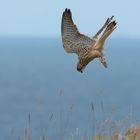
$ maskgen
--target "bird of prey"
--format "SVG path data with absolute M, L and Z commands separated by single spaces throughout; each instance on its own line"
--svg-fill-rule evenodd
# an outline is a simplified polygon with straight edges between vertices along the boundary
M 114 30 L 116 28 L 116 24 L 117 24 L 115 20 L 113 20 L 114 16 L 113 15 L 110 19 L 109 17 L 104 24 L 98 32 L 91 38 L 85 35 L 80 33 L 77 27 L 74 23 L 72 19 L 72 14 L 70 10 L 66 8 L 62 16 L 61 31 L 62 37 L 63 47 L 67 53 L 74 53 L 78 55 L 78 57 L 77 70 L 82 73 L 85 68 L 89 62 L 96 58 L 99 58 L 100 63 L 106 68 L 107 66 L 104 56 L 103 49 L 105 48 L 103 47 L 106 40 L 109 36 Z

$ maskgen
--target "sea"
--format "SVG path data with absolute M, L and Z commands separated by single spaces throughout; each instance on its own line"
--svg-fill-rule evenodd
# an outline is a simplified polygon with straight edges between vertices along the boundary
M 61 38 L 57 37 L 0 37 L 0 140 L 22 140 L 23 138 L 25 128 L 30 129 L 30 134 L 31 140 L 39 140 L 42 135 L 47 139 L 54 140 L 54 139 L 63 140 L 70 138 L 80 139 L 82 137 L 92 137 L 92 136 L 102 132 L 109 134 L 113 131 L 121 131 L 130 125 L 135 123 L 139 123 L 140 117 L 140 38 L 125 38 L 127 37 L 109 38 L 106 42 L 104 48 L 105 57 L 108 67 L 109 68 L 104 68 L 97 59 L 89 63 L 83 73 L 78 72 L 76 69 L 76 64 L 78 60 L 77 56 L 74 54 L 67 54 L 63 48 Z

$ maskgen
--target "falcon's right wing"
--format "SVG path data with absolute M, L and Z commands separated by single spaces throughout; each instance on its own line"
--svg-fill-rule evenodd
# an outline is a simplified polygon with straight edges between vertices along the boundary
M 62 16 L 61 30 L 62 36 L 63 46 L 66 52 L 71 53 L 75 53 L 79 55 L 82 52 L 80 51 L 87 50 L 92 45 L 93 41 L 92 39 L 82 34 L 80 34 L 77 28 L 72 19 L 72 15 L 70 10 L 69 9 L 65 9 L 65 10 Z
M 97 36 L 99 36 L 102 32 L 108 25 L 110 23 L 114 16 L 110 17 L 112 18 L 108 18 L 104 24 L 100 29 L 93 37 L 92 39 L 97 38 Z

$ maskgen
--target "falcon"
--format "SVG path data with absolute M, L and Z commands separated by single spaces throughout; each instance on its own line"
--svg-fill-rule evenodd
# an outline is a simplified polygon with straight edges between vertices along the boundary
M 104 45 L 106 40 L 109 36 L 116 28 L 116 24 L 117 24 L 115 20 L 113 20 L 114 16 L 108 18 L 104 24 L 96 34 L 91 38 L 85 35 L 80 33 L 77 27 L 73 22 L 71 10 L 66 8 L 64 12 L 63 11 L 61 26 L 61 33 L 63 46 L 64 50 L 68 53 L 74 53 L 78 55 L 78 57 L 77 70 L 82 73 L 88 64 L 90 62 L 96 58 L 98 58 L 101 64 L 106 68 L 107 68 L 107 63 L 106 63 L 103 51 L 104 49 Z

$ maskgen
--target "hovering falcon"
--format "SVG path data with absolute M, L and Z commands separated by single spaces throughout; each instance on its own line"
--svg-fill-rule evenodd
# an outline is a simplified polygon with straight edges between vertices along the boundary
M 61 29 L 63 46 L 66 52 L 69 53 L 74 53 L 78 55 L 78 57 L 77 70 L 82 73 L 85 68 L 89 62 L 96 58 L 99 58 L 100 63 L 106 68 L 107 68 L 107 65 L 104 57 L 103 50 L 104 49 L 103 47 L 106 40 L 109 36 L 114 30 L 116 28 L 116 24 L 117 24 L 115 20 L 113 20 L 114 16 L 113 16 L 110 18 L 108 18 L 100 30 L 91 38 L 85 35 L 80 33 L 77 28 L 72 19 L 72 15 L 70 9 L 65 9 L 65 11 L 63 13 L 62 18 Z

